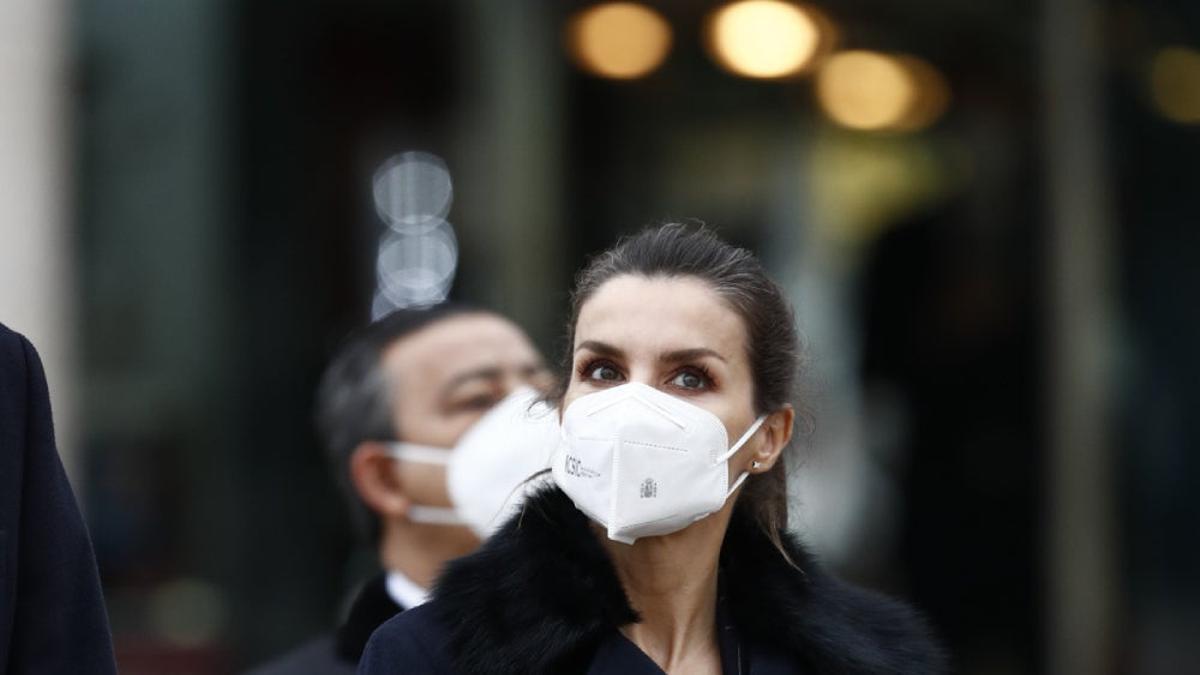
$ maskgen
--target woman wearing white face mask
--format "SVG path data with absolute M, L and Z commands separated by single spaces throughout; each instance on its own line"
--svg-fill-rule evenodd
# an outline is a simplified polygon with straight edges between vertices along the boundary
M 798 347 L 791 314 L 782 294 L 750 253 L 727 245 L 707 231 L 669 225 L 643 232 L 593 260 L 580 276 L 572 306 L 570 370 L 560 391 L 561 441 L 550 466 L 556 485 L 537 494 L 478 553 L 453 563 L 437 585 L 433 603 L 388 622 L 371 638 L 359 672 L 532 673 L 938 673 L 945 662 L 922 622 L 907 606 L 843 584 L 827 575 L 786 529 L 787 507 L 783 453 L 791 438 Z

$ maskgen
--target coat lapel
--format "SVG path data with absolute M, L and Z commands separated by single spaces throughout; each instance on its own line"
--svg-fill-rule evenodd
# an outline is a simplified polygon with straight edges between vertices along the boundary
M 374 630 L 394 615 L 403 609 L 393 601 L 386 587 L 386 574 L 379 574 L 362 587 L 351 606 L 346 619 L 338 628 L 335 635 L 335 644 L 337 655 L 342 660 L 353 664 L 358 662 L 367 642 Z

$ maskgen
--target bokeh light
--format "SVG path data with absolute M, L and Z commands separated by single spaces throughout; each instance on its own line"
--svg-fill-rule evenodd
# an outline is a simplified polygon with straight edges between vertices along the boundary
M 178 645 L 193 647 L 203 645 L 215 639 L 227 626 L 229 618 L 225 599 L 219 587 L 203 580 L 191 578 L 182 578 L 164 584 L 155 591 L 150 599 L 149 611 L 152 618 L 152 624 L 159 629 L 167 640 Z
M 1185 124 L 1193 124 L 1200 123 L 1200 51 L 1180 46 L 1162 48 L 1155 56 L 1151 66 L 1150 80 L 1153 102 L 1161 114 L 1172 121 Z
M 905 221 L 907 217 L 936 202 L 959 182 L 969 179 L 970 166 L 954 153 L 956 148 L 909 136 L 848 133 L 839 129 L 825 128 L 815 135 L 807 174 L 811 176 L 811 193 L 809 206 L 817 232 L 828 241 L 851 247 L 869 246 L 887 229 Z
M 373 175 L 373 194 L 377 213 L 388 227 L 379 244 L 376 262 L 377 289 L 371 307 L 372 318 L 377 319 L 399 308 L 431 305 L 445 300 L 453 283 L 458 259 L 457 241 L 452 226 L 446 220 L 453 198 L 452 181 L 444 160 L 427 152 L 407 151 L 389 158 Z
M 666 57 L 672 42 L 671 30 L 665 19 L 652 9 L 636 3 L 614 2 L 596 5 L 581 12 L 572 18 L 568 25 L 568 42 L 571 54 L 582 68 L 598 76 L 615 79 L 634 79 L 645 76 L 659 67 Z
M 708 26 L 708 43 L 710 51 L 719 64 L 731 72 L 746 77 L 766 79 L 793 76 L 805 70 L 832 41 L 832 24 L 815 10 L 779 0 L 743 0 L 722 7 L 711 15 Z
M 861 50 L 841 52 L 830 57 L 822 66 L 817 79 L 816 94 L 821 108 L 835 123 L 852 129 L 878 131 L 912 131 L 927 127 L 943 114 L 949 102 L 949 89 L 944 78 L 932 65 L 915 57 L 904 55 L 893 55 Z
M 915 87 L 914 95 L 910 102 L 909 108 L 904 116 L 896 125 L 897 130 L 913 131 L 925 128 L 937 121 L 945 113 L 950 101 L 950 90 L 946 80 L 939 70 L 925 60 L 909 55 L 897 55 L 893 57 L 905 68 Z
M 824 64 L 817 81 L 817 95 L 822 108 L 837 123 L 854 129 L 875 130 L 887 128 L 898 123 L 903 117 L 915 98 L 915 86 L 911 78 L 899 62 L 883 54 L 865 51 L 846 51 L 833 56 Z
M 409 235 L 392 232 L 386 233 L 380 244 L 377 263 L 378 292 L 373 302 L 372 312 L 376 319 L 396 308 L 431 305 L 445 300 L 452 285 L 458 259 L 457 241 L 450 223 L 442 221 L 437 227 L 416 235 Z
M 437 156 L 423 152 L 410 151 L 395 155 L 382 164 L 373 177 L 373 196 L 378 214 L 389 227 L 398 232 L 413 234 L 429 230 L 438 226 L 449 211 L 453 196 L 452 182 L 445 162 Z

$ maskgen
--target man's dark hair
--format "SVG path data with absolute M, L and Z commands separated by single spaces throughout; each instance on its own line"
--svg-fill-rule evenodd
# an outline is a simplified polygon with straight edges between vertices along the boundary
M 400 438 L 401 430 L 396 428 L 393 419 L 395 382 L 389 380 L 382 367 L 382 355 L 393 343 L 434 323 L 454 316 L 482 313 L 481 309 L 461 304 L 442 304 L 426 308 L 400 309 L 351 333 L 344 341 L 323 375 L 316 396 L 316 427 L 329 458 L 337 481 L 345 497 L 353 522 L 360 533 L 373 543 L 379 541 L 379 518 L 362 501 L 354 487 L 350 475 L 350 458 L 356 448 L 365 441 L 392 441 Z

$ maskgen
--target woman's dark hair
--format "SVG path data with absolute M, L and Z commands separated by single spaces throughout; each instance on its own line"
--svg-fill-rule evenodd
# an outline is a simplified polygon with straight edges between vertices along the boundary
M 621 240 L 612 248 L 591 259 L 577 277 L 568 319 L 563 374 L 553 398 L 561 403 L 569 383 L 576 326 L 582 306 L 609 280 L 626 275 L 646 277 L 691 277 L 704 281 L 742 318 L 747 336 L 746 353 L 752 371 L 755 413 L 770 413 L 793 401 L 796 394 L 801 352 L 792 310 L 779 286 L 769 277 L 754 253 L 728 244 L 704 226 L 670 223 L 646 229 Z M 766 473 L 752 475 L 745 483 L 739 508 L 747 508 L 764 532 L 783 551 L 779 533 L 787 526 L 787 492 L 784 456 Z

